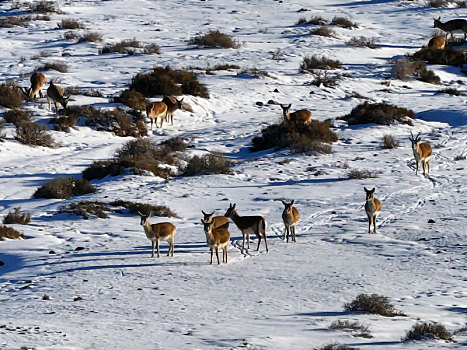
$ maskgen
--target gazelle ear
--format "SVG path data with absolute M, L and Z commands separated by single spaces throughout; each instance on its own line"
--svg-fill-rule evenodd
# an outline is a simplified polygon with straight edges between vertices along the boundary
M 365 186 L 364 188 L 365 192 L 369 192 L 369 191 Z
M 201 210 L 203 215 L 208 215 L 202 210 Z
M 295 199 L 293 199 L 290 204 L 291 205 L 293 205 L 295 201 L 293 200 Z
M 291 108 L 291 105 L 293 104 L 290 103 L 287 108 Z
M 375 192 L 375 188 L 374 187 L 371 191 L 373 194 Z
M 234 203 L 232 207 L 232 209 L 235 209 L 236 207 L 236 203 Z
M 281 201 L 284 206 L 288 205 L 287 204 L 286 201 L 282 200 Z

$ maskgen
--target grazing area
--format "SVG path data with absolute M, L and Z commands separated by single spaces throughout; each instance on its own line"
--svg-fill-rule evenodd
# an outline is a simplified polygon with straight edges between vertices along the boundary
M 52 1 L 0 1 L 0 31 L 3 49 L 0 55 L 0 349 L 99 349 L 400 350 L 461 350 L 467 342 L 466 324 L 467 178 L 467 83 L 464 32 L 456 26 L 466 17 L 465 9 L 449 1 L 433 8 L 428 1 L 287 0 L 239 1 L 56 0 Z M 150 105 L 158 105 L 157 124 L 164 128 L 151 127 Z M 446 35 L 445 47 L 428 44 L 435 35 Z M 456 24 L 433 29 L 433 18 L 437 20 Z

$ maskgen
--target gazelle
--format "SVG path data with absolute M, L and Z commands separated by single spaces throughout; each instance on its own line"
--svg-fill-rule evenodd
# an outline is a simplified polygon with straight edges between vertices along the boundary
M 58 107 L 60 103 L 62 105 L 64 109 L 66 109 L 69 97 L 64 97 L 63 94 L 63 90 L 59 87 L 57 86 L 51 81 L 49 86 L 47 90 L 47 97 L 49 108 L 50 111 L 51 109 L 51 103 L 50 101 L 51 99 L 55 107 L 55 113 L 58 114 Z
M 213 255 L 213 251 L 215 248 L 218 264 L 220 264 L 219 257 L 219 248 L 223 250 L 223 262 L 227 263 L 228 248 L 230 241 L 230 234 L 227 228 L 220 228 L 214 229 L 214 220 L 207 222 L 202 219 L 201 221 L 204 226 L 204 231 L 206 235 L 206 240 L 211 252 L 211 259 L 210 264 L 212 264 Z
M 31 76 L 30 78 L 31 86 L 30 88 L 22 89 L 23 93 L 30 99 L 35 99 L 38 93 L 41 98 L 43 97 L 42 90 L 43 86 L 45 85 L 46 79 L 44 75 L 42 73 L 38 72 L 34 72 Z
M 168 122 L 170 118 L 171 124 L 172 126 L 173 124 L 173 115 L 177 109 L 183 110 L 183 97 L 180 101 L 174 97 L 170 96 L 164 96 L 162 102 L 163 102 L 167 105 L 167 109 L 166 120 Z
M 448 21 L 444 23 L 440 22 L 440 16 L 438 19 L 434 19 L 434 28 L 438 28 L 446 32 L 451 34 L 451 40 L 453 37 L 453 32 L 463 32 L 464 34 L 464 40 L 466 39 L 467 35 L 467 20 L 463 19 L 456 19 Z
M 373 232 L 376 233 L 376 219 L 379 214 L 381 210 L 381 203 L 374 197 L 375 187 L 371 190 L 367 190 L 365 186 L 364 189 L 366 193 L 366 197 L 365 210 L 368 217 L 369 223 L 368 233 L 372 232 L 371 231 L 371 226 L 373 223 Z
M 164 118 L 165 120 L 167 112 L 168 108 L 167 105 L 163 102 L 155 102 L 151 103 L 147 106 L 146 111 L 147 116 L 151 121 L 151 130 L 153 126 L 153 121 L 155 124 L 157 129 L 157 118 L 161 118 L 161 126 L 160 126 L 162 129 Z
M 243 238 L 242 249 L 243 254 L 245 243 L 245 238 L 247 239 L 248 249 L 249 249 L 250 234 L 254 234 L 258 237 L 258 242 L 257 251 L 259 250 L 261 239 L 261 235 L 264 239 L 267 252 L 268 250 L 266 236 L 267 224 L 266 220 L 261 216 L 239 216 L 235 209 L 237 204 L 233 203 L 235 204 L 230 204 L 229 209 L 226 211 L 225 216 L 233 220 L 233 221 L 242 233 Z
M 295 230 L 299 217 L 299 213 L 297 209 L 293 206 L 294 201 L 293 199 L 290 203 L 282 202 L 285 207 L 282 214 L 282 218 L 285 226 L 284 233 L 284 238 L 288 244 L 289 238 L 289 234 L 293 235 L 292 236 L 292 241 L 296 243 L 296 235 Z
M 282 104 L 280 105 L 283 111 L 284 120 L 286 120 L 297 123 L 306 124 L 310 122 L 311 120 L 312 115 L 310 111 L 306 109 L 302 109 L 291 113 L 290 112 L 291 103 L 287 106 Z
M 227 230 L 229 226 L 229 222 L 227 217 L 223 216 L 215 216 L 214 218 L 214 212 L 210 213 L 212 214 L 206 213 L 202 210 L 202 213 L 204 217 L 202 221 L 207 222 L 213 221 L 214 225 L 213 224 L 213 229 L 222 228 L 226 228 Z
M 139 212 L 138 213 L 141 219 L 140 223 L 143 227 L 147 238 L 152 241 L 152 253 L 151 257 L 155 257 L 154 256 L 155 245 L 157 249 L 157 256 L 159 259 L 159 240 L 163 240 L 168 242 L 170 246 L 168 251 L 167 256 L 171 255 L 173 258 L 174 248 L 174 236 L 176 231 L 176 227 L 172 224 L 168 222 L 164 222 L 155 224 L 150 224 L 149 219 L 149 215 L 145 215 Z
M 429 174 L 431 157 L 432 153 L 432 147 L 427 143 L 420 143 L 421 138 L 420 137 L 420 132 L 414 139 L 412 132 L 409 138 L 412 144 L 412 148 L 413 152 L 416 162 L 416 176 L 418 173 L 419 163 L 422 162 L 423 170 L 423 174 L 424 176 Z
M 437 35 L 430 39 L 430 40 L 428 43 L 428 48 L 440 50 L 444 50 L 445 48 L 445 44 L 446 40 L 444 36 L 440 35 Z

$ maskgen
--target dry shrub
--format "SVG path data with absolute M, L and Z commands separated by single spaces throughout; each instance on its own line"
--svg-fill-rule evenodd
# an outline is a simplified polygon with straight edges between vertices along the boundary
M 41 14 L 52 13 L 59 13 L 59 9 L 57 4 L 53 1 L 46 1 L 42 0 L 40 1 L 35 1 L 28 4 L 30 10 L 34 12 L 43 13 Z
M 297 21 L 296 25 L 308 24 L 309 25 L 320 25 L 322 26 L 327 24 L 327 20 L 326 20 L 320 16 L 313 16 L 308 20 L 305 19 L 307 18 L 301 18 Z
M 141 43 L 135 39 L 126 39 L 114 44 L 108 44 L 103 47 L 100 51 L 99 53 L 101 54 L 105 54 L 114 52 L 122 54 L 130 54 L 130 55 L 135 53 L 135 49 L 143 47 Z
M 13 109 L 6 111 L 3 116 L 5 120 L 7 123 L 11 123 L 15 125 L 17 125 L 24 122 L 31 122 L 31 113 L 27 111 L 17 108 L 13 108 Z
M 337 136 L 335 132 L 331 130 L 329 122 L 321 122 L 313 119 L 309 124 L 304 124 L 284 122 L 271 125 L 261 130 L 261 136 L 254 137 L 252 141 L 253 145 L 250 149 L 254 152 L 273 148 L 277 149 L 288 148 L 295 152 L 305 152 L 312 151 L 320 153 L 331 153 L 331 148 L 330 143 L 337 141 Z
M 361 47 L 367 47 L 372 49 L 376 49 L 380 47 L 379 46 L 375 44 L 376 40 L 376 38 L 368 38 L 361 36 L 359 37 L 352 37 L 348 42 L 347 40 L 346 45 L 350 46 Z
M 347 18 L 345 17 L 341 17 L 337 16 L 332 19 L 331 24 L 335 25 L 348 29 L 358 28 L 358 27 L 357 23 L 353 22 Z
M 141 111 L 145 111 L 146 107 L 150 102 L 150 101 L 145 98 L 141 92 L 134 90 L 127 89 L 123 91 L 122 91 L 120 95 L 114 98 L 114 101 L 117 102 L 124 104 L 133 109 Z
M 372 178 L 376 178 L 377 176 L 377 172 L 375 171 L 371 171 L 364 169 L 353 169 L 349 171 L 348 171 L 346 177 L 347 175 L 347 179 L 359 179 L 357 180 Z
M 149 44 L 144 46 L 142 53 L 147 54 L 160 54 L 160 46 L 156 44 Z
M 2 241 L 6 239 L 25 239 L 25 236 L 14 229 L 13 228 L 2 225 L 0 225 L 0 241 Z
M 331 87 L 331 88 L 336 86 L 338 81 L 342 79 L 341 75 L 337 74 L 328 74 L 328 72 L 326 72 L 318 71 L 315 76 L 315 78 L 311 83 L 316 86 L 321 87 L 319 86 Z
M 85 25 L 81 23 L 74 19 L 62 19 L 61 23 L 59 23 L 57 24 L 60 29 L 67 29 L 71 30 L 78 29 L 85 29 Z
M 86 194 L 93 193 L 97 191 L 86 179 L 79 179 L 77 180 L 72 177 L 58 177 L 46 183 L 37 189 L 33 196 L 35 198 L 48 198 L 65 199 Z
M 327 37 L 332 37 L 337 38 L 337 35 L 334 30 L 332 30 L 329 26 L 325 25 L 323 26 L 321 26 L 310 31 L 310 32 L 311 35 L 315 35 Z
M 8 81 L 0 85 L 0 105 L 7 108 L 17 108 L 22 106 L 23 102 L 23 95 L 18 86 L 16 82 Z
M 231 166 L 232 162 L 220 154 L 208 154 L 201 156 L 193 156 L 189 161 L 182 174 L 182 176 L 208 175 L 215 174 L 229 174 L 231 171 Z
M 298 70 L 302 73 L 311 73 L 315 70 L 318 69 L 326 70 L 339 69 L 341 68 L 341 61 L 329 59 L 323 56 L 320 57 L 316 55 L 311 56 L 305 56 Z
M 434 339 L 442 339 L 448 341 L 452 341 L 452 334 L 446 329 L 444 325 L 436 322 L 425 322 L 421 323 L 416 323 L 406 334 L 404 341 L 411 340 Z
M 14 208 L 14 212 L 10 212 L 4 217 L 3 222 L 3 224 L 16 224 L 27 225 L 30 221 L 32 216 L 28 213 L 22 213 L 20 212 L 20 208 Z
M 96 201 L 82 201 L 78 202 L 74 202 L 67 205 L 59 210 L 58 213 L 69 213 L 77 215 L 83 217 L 84 219 L 88 219 L 94 217 L 103 218 L 107 218 L 106 212 L 109 212 L 111 210 L 105 205 L 107 204 L 102 202 Z
M 332 343 L 328 344 L 318 348 L 314 348 L 314 350 L 358 350 L 359 348 L 350 347 L 346 345 L 337 343 Z
M 68 131 L 70 127 L 71 128 L 75 127 L 78 120 L 78 116 L 58 116 L 60 117 L 55 117 L 51 118 L 49 122 L 54 125 L 54 130 L 59 131 Z
M 109 203 L 110 206 L 117 207 L 123 207 L 128 210 L 131 214 L 136 214 L 141 213 L 144 215 L 152 215 L 162 217 L 173 217 L 178 218 L 178 215 L 169 208 L 165 206 L 153 205 L 150 204 L 133 202 L 121 200 L 117 200 Z
M 455 88 L 447 88 L 437 91 L 437 93 L 442 93 L 451 95 L 456 96 L 464 96 L 464 94 L 459 91 Z
M 0 17 L 0 28 L 10 28 L 16 26 L 24 26 L 32 20 L 31 16 L 27 15 L 24 15 L 20 16 L 10 16 Z
M 208 70 L 211 70 L 216 71 L 223 70 L 240 69 L 240 66 L 233 64 L 218 64 Z
M 64 63 L 53 62 L 51 63 L 46 63 L 43 65 L 37 68 L 36 70 L 54 70 L 62 73 L 66 73 L 68 70 L 68 66 Z
M 410 59 L 401 59 L 396 61 L 393 70 L 393 76 L 398 79 L 406 81 L 411 77 L 414 77 L 418 80 L 434 84 L 440 84 L 440 78 L 432 71 L 427 68 L 424 62 L 418 61 L 413 61 Z
M 350 303 L 344 304 L 344 310 L 349 311 L 360 312 L 370 314 L 376 314 L 387 317 L 404 316 L 404 314 L 399 311 L 397 311 L 391 303 L 389 298 L 387 297 L 375 294 L 360 294 Z
M 411 56 L 414 60 L 419 61 L 425 61 L 431 64 L 449 65 L 456 66 L 460 66 L 467 63 L 467 55 L 461 50 L 456 50 L 449 46 L 447 46 L 444 50 L 440 50 L 429 48 L 423 48 Z
M 187 94 L 195 96 L 199 96 L 205 98 L 209 98 L 209 95 L 207 87 L 199 82 L 195 74 L 181 70 L 175 70 L 167 66 L 168 67 L 155 67 L 151 72 L 145 73 L 140 73 L 133 77 L 129 89 L 141 92 L 144 96 L 149 97 L 156 95 L 178 95 Z
M 245 74 L 251 76 L 255 78 L 259 78 L 261 76 L 272 78 L 272 77 L 267 71 L 261 70 L 255 67 L 251 67 L 253 68 L 245 68 L 236 74 L 239 75 Z
M 87 32 L 78 37 L 78 42 L 98 42 L 102 40 L 102 34 L 101 34 L 97 32 Z
M 395 138 L 393 135 L 385 134 L 381 140 L 381 147 L 384 149 L 393 149 L 399 147 L 400 144 L 399 143 Z
M 428 5 L 434 8 L 439 8 L 446 7 L 450 4 L 448 3 L 452 3 L 452 1 L 442 0 L 431 0 L 427 2 Z
M 361 337 L 366 338 L 372 338 L 368 326 L 366 326 L 362 324 L 357 321 L 351 321 L 347 320 L 341 321 L 343 320 L 337 320 L 332 323 L 329 327 L 331 329 L 337 330 L 341 330 L 347 332 L 351 332 L 353 336 Z
M 16 135 L 15 139 L 19 142 L 26 145 L 37 146 L 48 147 L 52 148 L 56 146 L 52 137 L 48 132 L 46 125 L 25 121 L 16 125 Z
M 67 87 L 62 91 L 64 91 L 64 95 L 68 96 L 73 95 L 79 95 L 91 97 L 98 97 L 103 98 L 104 96 L 102 92 L 98 90 L 93 89 L 85 90 L 79 88 L 73 87 Z
M 72 31 L 69 31 L 64 34 L 64 38 L 68 40 L 78 40 L 80 36 L 76 33 Z
M 383 125 L 389 125 L 399 123 L 412 125 L 411 119 L 415 118 L 413 111 L 390 104 L 382 103 L 373 103 L 365 102 L 353 108 L 350 114 L 340 118 L 347 121 L 349 125 L 366 124 L 373 123 Z
M 219 48 L 219 47 L 224 48 L 239 48 L 241 45 L 229 36 L 217 30 L 213 31 L 209 31 L 207 34 L 197 36 L 190 39 L 189 44 L 196 45 L 200 47 Z

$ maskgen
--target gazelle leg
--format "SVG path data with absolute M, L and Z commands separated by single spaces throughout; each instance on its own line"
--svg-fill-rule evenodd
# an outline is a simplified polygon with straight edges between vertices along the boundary
M 377 215 L 373 216 L 373 225 L 374 233 L 376 233 L 376 216 Z
M 294 224 L 292 227 L 293 232 L 292 230 L 292 241 L 295 242 L 296 242 L 296 235 L 295 231 L 296 227 Z
M 286 243 L 290 242 L 289 241 L 290 229 L 291 228 L 287 226 L 286 229 Z
M 258 245 L 256 250 L 259 251 L 260 244 L 261 240 L 261 236 L 258 235 Z
M 155 244 L 153 240 L 152 243 L 152 253 L 151 257 L 154 257 L 154 252 Z
M 265 244 L 266 250 L 268 253 L 268 249 L 266 237 L 266 232 L 264 232 L 263 236 Z
M 371 231 L 372 218 L 370 217 L 368 217 L 369 223 L 368 229 L 368 233 L 372 232 Z
M 250 248 L 250 235 L 248 231 L 246 235 L 247 235 L 247 246 L 249 250 Z
M 210 264 L 212 264 L 213 256 L 213 248 L 210 248 L 211 254 L 211 259 Z
M 216 247 L 216 255 L 218 263 L 219 264 L 220 264 L 219 255 L 219 249 L 217 245 Z
M 244 252 L 245 248 L 245 243 L 246 235 L 243 231 L 242 233 L 243 237 L 242 248 L 242 253 Z
M 158 259 L 160 256 L 160 255 L 159 252 L 160 254 L 159 247 L 159 241 L 157 238 L 156 242 L 157 254 Z

